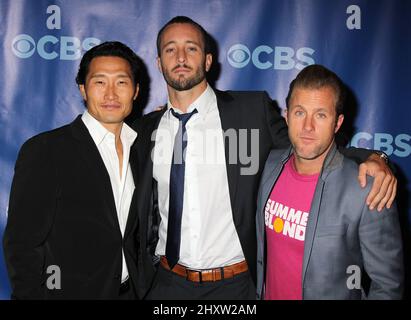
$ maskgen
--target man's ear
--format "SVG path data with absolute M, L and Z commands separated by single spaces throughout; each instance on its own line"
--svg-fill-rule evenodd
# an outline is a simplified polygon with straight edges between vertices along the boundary
M 288 127 L 288 111 L 287 107 L 284 111 L 284 114 L 285 120 L 287 124 Z
M 138 98 L 139 90 L 139 84 L 137 84 L 136 87 L 135 94 L 133 98 L 133 100 L 136 100 L 137 96 Z
M 338 117 L 335 129 L 335 133 L 337 133 L 341 126 L 344 120 L 344 115 L 340 114 Z
M 87 97 L 84 84 L 80 84 L 79 87 L 79 89 L 84 101 L 87 101 Z
M 161 72 L 159 73 L 163 73 L 161 63 L 161 58 L 159 57 L 156 58 L 157 62 L 157 64 L 158 70 Z
M 206 53 L 205 65 L 205 69 L 207 73 L 210 70 L 212 63 L 213 58 L 211 53 L 207 54 Z

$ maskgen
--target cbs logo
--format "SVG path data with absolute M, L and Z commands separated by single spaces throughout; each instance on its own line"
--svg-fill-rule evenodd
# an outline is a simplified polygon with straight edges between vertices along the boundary
M 241 69 L 248 65 L 251 61 L 256 68 L 264 70 L 272 68 L 276 70 L 290 70 L 294 68 L 300 70 L 307 66 L 316 63 L 312 57 L 315 51 L 314 49 L 307 47 L 303 47 L 296 50 L 290 47 L 277 46 L 273 48 L 266 45 L 261 45 L 257 47 L 251 52 L 249 48 L 243 44 L 236 44 L 231 46 L 227 53 L 227 60 L 232 67 Z
M 47 60 L 53 60 L 60 56 L 60 60 L 78 60 L 81 56 L 81 50 L 88 50 L 101 42 L 99 39 L 90 37 L 85 39 L 82 42 L 79 38 L 70 36 L 61 36 L 60 38 L 50 35 L 46 35 L 42 37 L 36 42 L 30 35 L 24 34 L 20 34 L 13 39 L 12 44 L 12 50 L 15 55 L 20 58 L 25 59 L 30 57 L 37 51 L 40 57 Z
M 350 145 L 354 147 L 360 147 L 371 148 L 371 149 L 384 151 L 388 155 L 393 155 L 404 158 L 409 156 L 411 153 L 411 136 L 404 133 L 394 136 L 388 133 L 377 133 L 371 134 L 367 132 L 357 132 L 353 137 L 351 141 Z

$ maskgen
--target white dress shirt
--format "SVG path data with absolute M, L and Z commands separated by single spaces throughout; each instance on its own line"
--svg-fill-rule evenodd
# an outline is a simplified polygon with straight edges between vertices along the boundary
M 123 148 L 123 159 L 121 177 L 120 172 L 119 158 L 117 154 L 115 142 L 115 135 L 109 131 L 98 121 L 85 110 L 82 119 L 99 151 L 109 175 L 115 202 L 118 220 L 122 236 L 124 236 L 125 229 L 135 185 L 129 163 L 130 149 L 138 134 L 133 130 L 124 122 L 120 135 Z M 124 256 L 124 252 L 122 252 L 122 282 L 128 279 L 128 271 Z
M 231 208 L 226 166 L 223 133 L 215 94 L 209 85 L 207 88 L 198 99 L 189 106 L 187 113 L 197 109 L 198 113 L 194 114 L 186 124 L 187 136 L 188 141 L 186 151 L 184 194 L 181 234 L 180 255 L 179 263 L 188 267 L 197 269 L 216 268 L 236 263 L 245 259 L 234 224 Z M 159 240 L 156 250 L 156 255 L 165 255 L 167 236 L 169 197 L 169 186 L 171 163 L 175 136 L 178 130 L 179 121 L 171 112 L 170 108 L 179 113 L 182 111 L 174 108 L 169 100 L 167 110 L 161 118 L 155 137 L 156 141 L 153 156 L 153 175 L 158 183 L 158 198 L 161 221 L 159 229 Z

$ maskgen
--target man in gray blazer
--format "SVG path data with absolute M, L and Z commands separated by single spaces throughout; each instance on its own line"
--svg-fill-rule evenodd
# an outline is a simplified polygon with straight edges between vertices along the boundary
M 257 299 L 400 299 L 402 295 L 404 273 L 401 234 L 395 205 L 381 212 L 371 211 L 365 202 L 370 187 L 361 188 L 358 183 L 358 164 L 343 156 L 337 149 L 333 138 L 344 120 L 343 111 L 344 91 L 341 81 L 336 74 L 320 65 L 311 65 L 302 70 L 291 84 L 287 100 L 286 118 L 292 147 L 286 150 L 272 150 L 266 162 L 259 189 L 256 219 L 258 248 L 257 257 Z

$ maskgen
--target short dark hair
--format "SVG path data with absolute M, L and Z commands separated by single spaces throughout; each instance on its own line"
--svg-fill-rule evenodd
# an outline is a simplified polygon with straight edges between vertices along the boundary
M 337 119 L 339 115 L 344 113 L 345 92 L 345 88 L 341 80 L 335 73 L 323 66 L 318 64 L 314 64 L 306 67 L 301 71 L 291 83 L 289 87 L 289 91 L 286 100 L 286 106 L 288 110 L 289 104 L 292 93 L 295 88 L 314 89 L 319 89 L 325 87 L 330 87 L 334 90 L 336 97 L 336 109 Z
M 141 59 L 136 55 L 134 51 L 124 44 L 120 42 L 116 41 L 110 41 L 108 42 L 104 42 L 92 48 L 85 53 L 82 58 L 80 64 L 76 78 L 77 85 L 84 85 L 86 81 L 86 77 L 88 73 L 90 64 L 93 59 L 97 57 L 106 56 L 110 56 L 123 58 L 125 60 L 129 63 L 132 75 L 132 79 L 135 86 L 140 83 L 141 67 Z
M 209 36 L 208 34 L 202 26 L 190 18 L 186 16 L 176 16 L 167 22 L 160 30 L 157 35 L 157 53 L 159 58 L 161 55 L 161 38 L 164 31 L 169 25 L 174 24 L 190 24 L 199 30 L 201 34 L 203 41 L 205 54 L 211 53 Z

